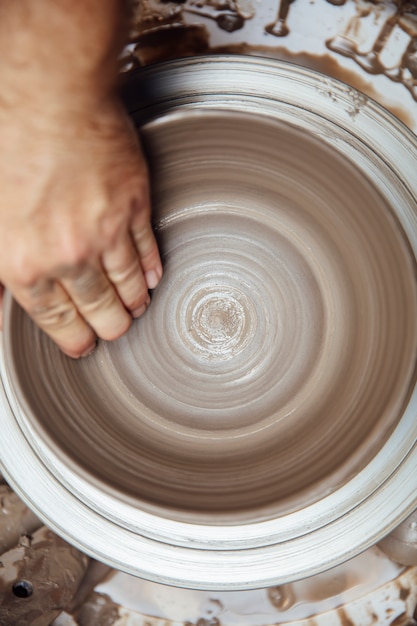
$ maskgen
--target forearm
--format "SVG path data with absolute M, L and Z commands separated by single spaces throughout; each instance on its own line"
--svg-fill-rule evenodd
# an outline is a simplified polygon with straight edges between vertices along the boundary
M 116 81 L 118 69 L 118 60 L 128 26 L 129 13 L 127 0 L 0 0 L 0 57 L 2 61 L 0 68 L 0 102 L 4 108 L 20 108 L 22 103 L 35 109 L 39 106 L 44 112 L 45 107 L 52 112 L 66 106 L 72 107 L 93 105 L 112 90 Z

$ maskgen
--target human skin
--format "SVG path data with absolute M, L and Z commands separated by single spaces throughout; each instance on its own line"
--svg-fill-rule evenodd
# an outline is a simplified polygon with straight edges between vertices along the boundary
M 162 276 L 162 265 L 151 225 L 147 167 L 136 135 L 116 93 L 118 60 L 128 26 L 129 13 L 126 1 L 119 0 L 0 0 L 0 297 L 4 286 L 35 321 L 67 355 L 76 358 L 91 353 L 98 337 L 107 340 L 116 339 L 127 331 L 133 319 L 143 314 L 150 302 L 148 289 L 154 289 Z

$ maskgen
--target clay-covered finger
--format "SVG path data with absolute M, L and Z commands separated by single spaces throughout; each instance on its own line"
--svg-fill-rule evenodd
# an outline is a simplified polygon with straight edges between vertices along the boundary
M 60 283 L 54 280 L 43 280 L 30 287 L 10 285 L 10 289 L 16 299 L 40 328 L 46 332 L 57 344 L 64 353 L 74 358 L 85 356 L 93 351 L 96 343 L 96 335 L 80 314 L 67 292 Z
M 120 298 L 124 305 L 130 312 L 133 317 L 137 317 L 146 310 L 149 300 L 148 287 L 145 280 L 137 251 L 129 234 L 125 233 L 111 249 L 105 251 L 102 257 L 103 267 L 107 274 L 108 278 L 115 288 Z
M 153 289 L 157 286 L 162 276 L 162 265 L 157 242 L 152 229 L 152 226 L 145 213 L 139 213 L 134 216 L 131 227 L 132 237 L 137 248 L 142 268 L 148 288 Z
M 62 283 L 70 296 L 79 312 L 99 337 L 105 340 L 113 340 L 124 334 L 128 329 L 131 323 L 131 317 L 125 308 L 112 284 L 101 266 L 84 266 L 62 279 Z

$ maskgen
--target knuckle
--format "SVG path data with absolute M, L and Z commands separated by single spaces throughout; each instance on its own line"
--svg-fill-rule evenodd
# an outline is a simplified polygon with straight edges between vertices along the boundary
M 101 302 L 104 299 L 108 297 L 109 286 L 100 274 L 99 270 L 95 270 L 91 268 L 84 268 L 84 270 L 74 271 L 74 274 L 71 278 L 71 290 L 76 294 L 77 298 L 84 304 L 92 304 L 98 300 Z
M 126 218 L 122 206 L 116 213 L 105 214 L 101 220 L 100 227 L 100 237 L 102 241 L 106 242 L 107 245 L 111 247 L 115 245 L 122 229 Z
M 74 271 L 79 272 L 79 271 L 87 261 L 90 255 L 89 247 L 85 241 L 70 239 L 72 240 L 63 242 L 58 254 L 59 256 L 56 264 L 57 268 L 56 273 L 62 275 L 69 274 Z
M 78 292 L 80 299 L 80 307 L 84 314 L 90 315 L 102 309 L 109 309 L 113 307 L 117 301 L 117 296 L 113 288 L 110 284 L 101 284 L 101 280 L 100 283 L 92 285 L 90 290 L 83 285 L 83 291 Z
M 149 255 L 156 247 L 154 236 L 150 226 L 149 227 L 136 232 L 133 235 L 134 240 L 137 248 L 141 257 Z
M 126 307 L 131 311 L 140 307 L 145 304 L 147 305 L 150 300 L 149 293 L 145 285 L 145 287 L 139 291 L 136 290 L 129 294 L 124 295 L 123 300 Z
M 150 208 L 150 187 L 148 178 L 141 176 L 135 180 L 135 188 L 132 192 L 131 210 L 136 219 L 149 219 L 151 211 Z
M 131 223 L 133 230 L 142 230 L 147 227 L 150 222 L 151 214 L 151 206 L 146 192 L 142 192 L 141 197 L 134 198 L 131 202 L 131 212 L 132 218 Z
M 108 276 L 111 282 L 117 285 L 127 283 L 132 281 L 136 279 L 140 271 L 140 268 L 138 258 L 133 258 L 129 264 L 124 266 L 120 265 L 115 267 L 108 270 Z
M 59 303 L 48 303 L 38 302 L 28 307 L 28 313 L 41 327 L 50 331 L 66 328 L 75 322 L 77 318 L 77 312 L 71 302 Z
M 94 252 L 94 248 L 88 224 L 84 221 L 84 229 L 82 229 L 80 224 L 74 223 L 66 223 L 62 224 L 59 232 L 59 236 L 55 241 L 54 247 L 50 254 L 51 264 L 61 270 L 80 267 L 88 261 Z
M 11 257 L 8 273 L 8 282 L 18 285 L 22 288 L 31 289 L 39 282 L 42 272 L 38 265 L 24 255 L 16 254 Z

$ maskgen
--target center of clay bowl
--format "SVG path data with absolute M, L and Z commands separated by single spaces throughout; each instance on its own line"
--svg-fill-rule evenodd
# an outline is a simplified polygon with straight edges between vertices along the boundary
M 152 166 L 154 219 L 164 263 L 164 276 L 147 313 L 117 343 L 101 343 L 92 357 L 76 362 L 64 358 L 16 307 L 13 320 L 14 356 L 22 396 L 31 408 L 35 428 L 88 480 L 98 481 L 107 490 L 167 517 L 211 523 L 264 519 L 301 508 L 333 492 L 366 466 L 387 440 L 399 420 L 414 378 L 417 306 L 414 260 L 393 208 L 362 171 L 323 140 L 270 117 L 205 110 L 168 115 L 147 125 L 142 133 Z
M 185 305 L 185 310 L 180 313 L 180 319 L 185 321 L 184 336 L 192 351 L 201 354 L 202 358 L 226 360 L 233 357 L 237 351 L 243 349 L 248 339 L 249 328 L 252 324 L 253 309 L 245 296 L 232 288 L 215 285 L 199 291 Z

